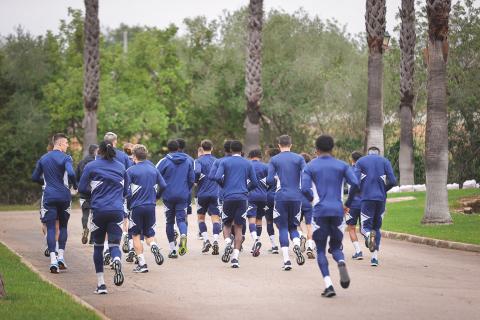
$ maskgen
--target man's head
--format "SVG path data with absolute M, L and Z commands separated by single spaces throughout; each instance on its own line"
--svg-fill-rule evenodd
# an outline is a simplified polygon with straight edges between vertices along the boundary
M 334 147 L 334 141 L 332 137 L 328 135 L 320 135 L 316 140 L 315 144 L 316 146 L 317 152 L 324 153 L 331 153 Z
M 292 140 L 290 136 L 286 135 L 281 135 L 281 136 L 277 138 L 278 145 L 281 151 L 289 151 L 291 148 L 292 144 Z
M 300 155 L 304 158 L 305 162 L 308 163 L 311 161 L 311 156 L 307 153 L 302 152 Z
M 123 147 L 124 152 L 129 156 L 133 156 L 132 155 L 134 144 L 128 142 L 124 144 Z
M 259 149 L 253 149 L 255 150 L 251 150 L 248 155 L 248 158 L 252 160 L 261 160 L 262 156 L 261 150 Z
M 232 140 L 226 140 L 224 143 L 224 150 L 225 154 L 230 154 L 231 152 L 231 146 Z
M 107 132 L 104 137 L 104 141 L 111 143 L 113 147 L 116 147 L 117 141 L 117 135 L 115 133 L 111 132 Z
M 352 164 L 354 164 L 363 156 L 362 153 L 358 152 L 359 151 L 354 151 L 353 153 L 352 151 L 351 158 Z
M 280 153 L 280 150 L 277 148 L 272 148 L 268 150 L 268 156 L 271 158 L 275 156 Z
M 176 140 L 178 144 L 178 149 L 179 151 L 183 151 L 186 147 L 186 142 L 183 138 L 180 138 L 176 139 Z
M 89 155 L 94 156 L 96 156 L 98 151 L 99 146 L 96 144 L 91 144 L 88 149 Z
M 241 142 L 237 140 L 233 140 L 231 143 L 230 148 L 232 153 L 235 154 L 241 154 L 243 146 Z
M 377 147 L 373 146 L 369 148 L 368 149 L 368 155 L 380 155 L 380 149 Z
M 179 146 L 177 140 L 172 140 L 174 139 L 167 141 L 167 147 L 169 152 L 175 152 L 179 151 Z
M 213 144 L 211 140 L 206 139 L 202 141 L 201 142 L 201 147 L 203 151 L 203 154 L 211 154 L 211 153 L 213 149 Z
M 147 159 L 148 151 L 146 147 L 144 145 L 140 144 L 135 144 L 132 149 L 133 159 L 135 163 L 141 162 Z
M 57 133 L 53 136 L 52 140 L 54 147 L 53 149 L 55 150 L 59 150 L 63 152 L 66 152 L 68 148 L 69 145 L 67 136 L 65 134 L 61 133 Z

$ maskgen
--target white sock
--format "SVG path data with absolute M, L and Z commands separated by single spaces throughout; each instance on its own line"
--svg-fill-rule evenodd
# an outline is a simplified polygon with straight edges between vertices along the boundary
M 56 264 L 57 262 L 57 257 L 55 252 L 50 252 L 51 264 Z
M 150 243 L 150 247 L 156 246 L 157 248 L 158 246 L 155 241 L 153 241 Z
M 307 240 L 307 248 L 309 248 L 313 250 L 315 246 L 315 245 L 314 241 L 310 239 L 311 240 Z
M 375 250 L 372 254 L 372 259 L 378 259 L 378 250 Z
M 203 238 L 204 241 L 207 241 L 208 239 L 208 232 L 202 232 L 201 234 Z
M 140 267 L 141 266 L 142 266 L 146 264 L 145 258 L 143 253 L 138 255 L 137 255 Z
M 123 231 L 122 233 L 122 237 L 125 237 L 125 235 L 128 235 L 128 232 Z
M 97 285 L 100 286 L 105 284 L 104 277 L 104 273 L 102 272 L 98 272 L 100 273 L 96 273 L 97 277 Z
M 241 252 L 237 249 L 235 249 L 233 250 L 232 259 L 238 259 L 239 257 L 239 252 Z
M 57 240 L 56 243 L 55 251 L 58 252 L 59 248 L 59 244 Z
M 185 234 L 181 234 L 180 237 L 186 237 L 186 235 Z
M 121 261 L 120 256 L 119 258 L 118 256 L 114 258 L 113 261 Z
M 333 286 L 332 280 L 331 280 L 330 276 L 326 276 L 324 277 L 325 287 L 327 288 L 331 286 Z
M 296 245 L 300 246 L 300 238 L 296 237 L 297 238 L 293 238 L 293 240 L 292 240 L 294 245 Z
M 175 250 L 176 249 L 175 242 L 169 242 L 169 247 L 171 251 Z
M 225 244 L 227 247 L 230 243 L 231 245 L 232 240 L 230 238 L 226 238 L 225 240 Z
M 64 258 L 64 249 L 59 249 L 58 252 L 58 258 L 59 260 L 63 260 Z
M 255 242 L 258 238 L 257 233 L 258 232 L 254 231 L 250 233 L 253 241 Z
M 361 249 L 358 241 L 354 241 L 353 243 L 354 249 L 355 247 L 355 252 L 357 253 L 361 252 Z
M 218 241 L 219 237 L 219 235 L 217 234 L 213 234 L 213 237 L 214 241 Z
M 303 232 L 300 230 L 298 230 L 299 233 L 299 237 L 302 237 L 303 236 Z
M 272 247 L 275 247 L 276 246 L 275 239 L 275 235 L 271 235 L 270 237 L 269 235 L 269 238 L 271 242 Z
M 129 250 L 133 250 L 134 246 L 133 243 L 133 239 L 130 239 L 129 238 L 128 243 Z
M 284 263 L 288 261 L 290 261 L 289 254 L 289 247 L 281 247 L 282 251 Z

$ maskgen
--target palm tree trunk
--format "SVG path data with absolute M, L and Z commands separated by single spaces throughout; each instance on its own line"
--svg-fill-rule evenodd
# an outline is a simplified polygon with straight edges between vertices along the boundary
M 0 299 L 6 297 L 6 293 L 4 284 L 2 275 L 0 273 Z
M 365 150 L 373 146 L 378 147 L 383 155 L 384 151 L 383 122 L 383 41 L 385 33 L 386 23 L 385 17 L 386 11 L 385 0 L 366 0 L 366 12 L 365 17 L 366 21 L 367 41 L 369 47 L 368 68 L 368 92 L 366 125 Z
M 401 58 L 400 73 L 401 77 L 400 82 L 400 125 L 401 129 L 400 140 L 399 166 L 400 172 L 400 185 L 414 185 L 414 169 L 413 146 L 413 107 L 414 93 L 413 88 L 414 66 L 415 62 L 414 53 L 416 39 L 415 30 L 415 19 L 414 0 L 402 0 L 402 7 L 400 10 L 400 16 L 402 20 L 401 26 L 400 37 Z
M 452 223 L 448 205 L 448 195 L 446 186 L 448 173 L 448 140 L 446 95 L 447 85 L 447 74 L 446 65 L 448 50 L 448 22 L 451 5 L 451 0 L 427 0 L 427 12 L 429 27 L 428 60 L 428 83 L 425 161 L 426 167 L 426 205 L 422 224 L 439 224 Z
M 262 98 L 263 90 L 261 80 L 262 63 L 261 59 L 262 45 L 263 7 L 263 0 L 250 0 L 249 7 L 248 33 L 245 75 L 246 84 L 245 89 L 245 94 L 247 102 L 246 113 L 246 117 L 244 122 L 244 126 L 246 130 L 245 143 L 245 148 L 246 152 L 251 150 L 260 148 L 260 103 Z
M 85 6 L 86 10 L 84 28 L 84 88 L 83 92 L 84 104 L 84 111 L 85 113 L 82 125 L 84 129 L 83 154 L 88 155 L 88 146 L 97 142 L 97 113 L 99 98 L 99 83 L 100 77 L 99 54 L 99 37 L 100 35 L 98 13 L 98 0 L 85 0 Z

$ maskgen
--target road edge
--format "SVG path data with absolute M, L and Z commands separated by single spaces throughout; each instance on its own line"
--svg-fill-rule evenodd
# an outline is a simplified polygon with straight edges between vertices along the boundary
M 0 240 L 0 243 L 3 245 L 14 254 L 19 257 L 21 262 L 26 265 L 29 269 L 40 277 L 44 281 L 48 283 L 61 291 L 70 297 L 76 302 L 83 306 L 92 311 L 103 320 L 111 320 L 110 318 L 87 302 L 76 295 L 72 293 L 61 287 L 46 277 L 34 266 L 20 254 L 5 243 L 4 241 Z
M 406 241 L 419 244 L 427 245 L 435 247 L 442 248 L 458 250 L 471 252 L 480 253 L 480 245 L 471 244 L 451 241 L 437 239 L 396 232 L 388 231 L 381 231 L 383 237 L 390 239 Z

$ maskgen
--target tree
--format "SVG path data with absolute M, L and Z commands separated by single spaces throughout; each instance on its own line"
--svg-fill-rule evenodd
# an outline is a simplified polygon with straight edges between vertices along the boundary
M 414 54 L 416 38 L 415 27 L 415 17 L 414 0 L 402 0 L 402 7 L 400 11 L 401 22 L 400 39 L 401 56 L 400 71 L 401 78 L 400 83 L 400 126 L 401 130 L 400 139 L 399 167 L 400 171 L 400 185 L 414 185 L 414 179 L 413 144 L 413 103 L 415 95 L 414 90 L 414 72 L 415 58 Z
M 366 126 L 365 149 L 374 146 L 379 148 L 382 155 L 384 151 L 383 121 L 383 42 L 385 34 L 386 24 L 386 7 L 385 0 L 366 0 L 366 12 L 365 17 L 366 21 L 367 41 L 369 51 L 368 62 L 368 90 L 367 107 Z
M 427 49 L 428 55 L 427 113 L 426 132 L 425 151 L 426 173 L 426 204 L 422 224 L 441 224 L 452 223 L 448 205 L 448 195 L 446 186 L 448 174 L 448 148 L 447 95 L 447 71 L 446 66 L 448 51 L 448 39 L 449 17 L 451 6 L 451 0 L 427 0 L 426 4 L 428 23 L 428 45 Z
M 247 50 L 245 72 L 245 94 L 247 101 L 246 115 L 244 125 L 246 130 L 245 143 L 245 148 L 247 152 L 251 150 L 260 148 L 260 121 L 261 117 L 260 108 L 260 103 L 262 98 L 263 92 L 261 80 L 262 66 L 262 61 L 261 57 L 262 51 L 262 38 L 263 16 L 263 0 L 250 0 L 248 9 L 249 13 L 248 22 L 248 29 Z
M 85 156 L 88 152 L 88 146 L 97 142 L 97 113 L 99 98 L 100 65 L 99 62 L 99 41 L 100 35 L 98 13 L 98 0 L 84 0 L 86 11 L 84 29 L 84 87 L 83 91 L 84 105 L 84 111 L 85 113 L 82 125 L 84 131 L 83 152 Z

